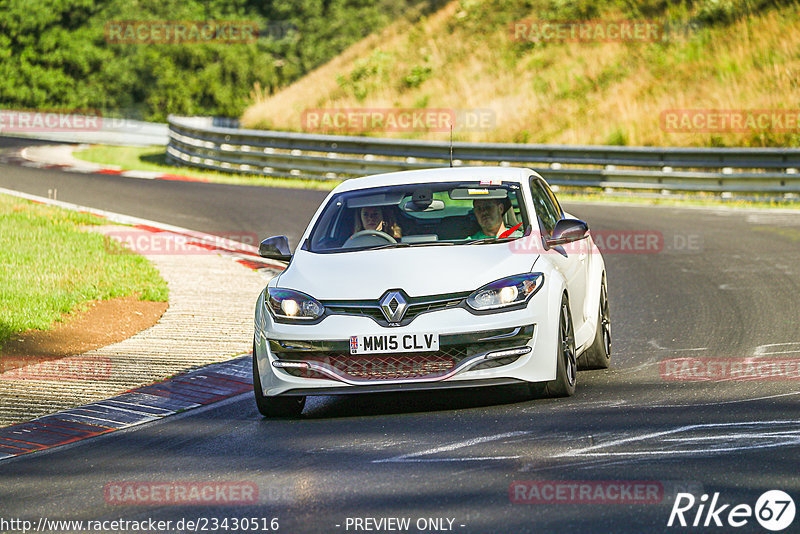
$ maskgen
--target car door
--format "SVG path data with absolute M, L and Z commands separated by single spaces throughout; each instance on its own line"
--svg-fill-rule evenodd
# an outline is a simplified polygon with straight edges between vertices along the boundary
M 585 240 L 580 240 L 563 246 L 553 247 L 546 252 L 547 256 L 565 277 L 574 326 L 576 331 L 586 322 L 586 314 L 584 305 L 586 290 L 587 252 Z M 563 211 L 548 186 L 538 177 L 532 176 L 530 180 L 532 198 L 536 212 L 540 221 L 543 238 L 550 237 L 557 222 L 565 217 Z

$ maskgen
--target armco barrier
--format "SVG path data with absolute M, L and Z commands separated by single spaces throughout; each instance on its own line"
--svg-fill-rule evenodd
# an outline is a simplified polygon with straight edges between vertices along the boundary
M 800 149 L 778 148 L 682 148 L 560 145 L 454 142 L 452 148 L 454 165 L 478 165 L 527 166 L 541 173 L 550 183 L 556 185 L 687 191 L 788 193 L 800 193 Z M 216 170 L 265 176 L 323 180 L 341 179 L 383 172 L 449 166 L 450 144 L 445 142 L 252 130 L 219 126 L 220 120 L 211 118 L 170 116 L 168 158 L 179 164 Z

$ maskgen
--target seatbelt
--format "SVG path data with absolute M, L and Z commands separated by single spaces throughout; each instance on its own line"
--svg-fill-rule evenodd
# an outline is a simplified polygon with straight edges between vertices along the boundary
M 510 229 L 508 229 L 502 233 L 498 236 L 497 235 L 498 239 L 500 239 L 508 237 L 522 225 L 522 223 L 518 223 L 518 224 Z

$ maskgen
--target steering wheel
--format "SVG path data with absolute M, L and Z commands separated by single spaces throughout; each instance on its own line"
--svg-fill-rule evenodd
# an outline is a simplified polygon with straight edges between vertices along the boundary
M 396 239 L 390 235 L 381 231 L 375 230 L 362 230 L 349 237 L 342 246 L 344 248 L 352 246 L 365 245 L 369 245 L 373 244 L 378 245 L 382 243 L 375 240 L 369 238 L 378 238 L 392 244 L 397 243 Z M 358 241 L 362 241 L 364 243 L 354 244 Z

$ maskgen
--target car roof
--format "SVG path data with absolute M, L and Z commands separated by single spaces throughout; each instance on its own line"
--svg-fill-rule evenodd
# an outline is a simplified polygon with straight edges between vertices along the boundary
M 528 168 L 489 166 L 476 166 L 474 167 L 447 167 L 396 172 L 372 175 L 356 178 L 348 179 L 334 189 L 334 192 L 339 192 L 386 186 L 423 183 L 493 180 L 510 181 L 523 183 L 532 175 L 537 174 Z

